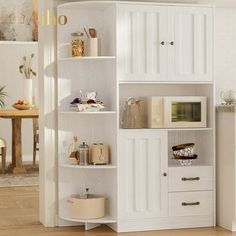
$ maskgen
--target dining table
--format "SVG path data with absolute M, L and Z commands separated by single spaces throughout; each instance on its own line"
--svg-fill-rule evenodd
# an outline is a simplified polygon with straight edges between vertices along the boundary
M 26 173 L 26 169 L 23 165 L 22 158 L 22 138 L 21 133 L 22 119 L 29 119 L 38 118 L 39 116 L 38 112 L 39 113 L 37 109 L 22 110 L 12 109 L 4 109 L 0 110 L 0 118 L 9 119 L 11 119 L 12 127 L 12 161 L 8 168 L 13 174 L 22 174 Z

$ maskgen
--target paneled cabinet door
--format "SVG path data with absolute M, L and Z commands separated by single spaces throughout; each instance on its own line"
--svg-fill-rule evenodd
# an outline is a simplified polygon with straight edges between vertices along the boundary
M 167 33 L 167 7 L 163 6 L 130 5 L 126 4 L 119 4 L 118 7 L 117 43 L 118 67 L 118 79 L 121 81 L 146 81 L 165 80 L 167 76 L 167 51 L 166 47 Z
M 169 7 L 168 14 L 168 30 L 169 28 L 168 51 L 169 71 L 168 80 L 183 81 L 212 81 L 213 77 L 213 9 L 205 7 L 184 7 Z
M 119 219 L 134 219 L 164 217 L 168 214 L 168 185 L 167 178 L 168 180 L 167 171 L 168 160 L 167 153 L 168 148 L 167 145 L 167 131 L 149 130 L 123 130 L 119 132 L 118 165 L 118 215 Z

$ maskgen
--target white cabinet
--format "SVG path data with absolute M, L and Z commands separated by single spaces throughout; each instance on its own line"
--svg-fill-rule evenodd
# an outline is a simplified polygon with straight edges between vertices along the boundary
M 167 177 L 168 164 L 167 131 L 149 130 L 121 130 L 119 134 L 118 153 L 119 151 L 118 164 L 118 200 L 119 204 L 118 217 L 120 219 L 138 219 L 154 217 L 163 217 L 168 215 L 168 175 Z
M 204 81 L 212 81 L 213 71 L 213 11 L 211 7 L 155 6 L 149 6 L 120 4 L 118 7 L 118 29 L 117 34 L 118 42 L 118 80 L 129 82 L 142 81 L 148 82 L 152 81 L 179 81 L 183 82 Z
M 218 225 L 231 231 L 236 231 L 236 187 L 235 189 L 236 183 L 236 105 L 223 105 L 218 107 L 217 106 L 216 127 L 217 131 L 216 142 L 216 159 L 217 163 L 216 172 L 216 183 L 217 213 L 217 225 Z
M 59 166 L 58 177 L 58 205 L 59 225 L 65 225 L 84 224 L 87 230 L 102 224 L 106 224 L 118 232 L 122 232 L 214 226 L 214 220 L 214 99 L 213 64 L 212 60 L 213 54 L 213 8 L 190 4 L 162 4 L 146 2 L 85 1 L 81 2 L 74 1 L 58 6 L 58 15 L 64 15 L 68 17 L 67 26 L 57 26 L 58 64 L 58 162 Z M 119 129 L 119 121 L 122 116 L 123 104 L 129 97 L 140 98 L 150 96 L 206 96 L 208 101 L 207 112 L 208 128 L 168 129 Z M 79 135 L 81 141 L 89 144 L 102 142 L 108 144 L 110 148 L 111 165 L 103 166 L 71 166 L 67 164 L 68 159 L 66 150 L 74 135 Z M 87 187 L 91 193 L 106 196 L 106 214 L 104 218 L 87 220 L 70 218 L 66 201 L 70 195 L 83 193 Z M 96 28 L 101 39 L 102 56 L 94 57 L 70 57 L 70 37 L 72 32 L 83 31 L 85 27 Z M 97 91 L 99 99 L 104 102 L 107 110 L 87 113 L 75 112 L 69 109 L 70 102 L 78 96 L 81 89 Z M 172 147 L 179 144 L 191 142 L 195 143 L 198 156 L 192 167 L 180 167 L 178 162 L 173 159 Z
M 153 6 L 120 4 L 118 7 L 118 28 L 117 35 L 118 39 L 117 43 L 118 53 L 117 51 L 118 59 L 118 79 L 126 81 L 129 80 L 134 81 L 139 80 L 165 80 L 167 76 L 167 56 L 165 43 L 167 39 L 167 7 L 157 6 Z
M 211 81 L 213 74 L 213 36 L 213 13 L 212 8 L 194 7 L 169 7 L 168 23 L 169 33 L 168 37 L 169 39 L 168 53 L 169 71 L 169 80 L 184 81 Z

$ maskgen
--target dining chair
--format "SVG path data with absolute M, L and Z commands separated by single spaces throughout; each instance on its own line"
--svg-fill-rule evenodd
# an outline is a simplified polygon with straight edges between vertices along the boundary
M 33 120 L 33 165 L 37 164 L 36 163 L 36 152 L 39 151 L 39 127 L 38 120 L 39 119 L 35 118 Z
M 4 140 L 0 138 L 0 155 L 2 158 L 2 173 L 4 174 L 6 171 L 6 144 L 5 140 Z

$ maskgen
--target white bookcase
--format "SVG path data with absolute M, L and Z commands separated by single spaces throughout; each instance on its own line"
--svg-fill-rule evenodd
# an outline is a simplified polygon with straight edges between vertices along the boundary
M 213 35 L 214 9 L 210 6 L 178 4 L 165 4 L 142 2 L 123 2 L 90 1 L 86 2 L 72 2 L 64 4 L 58 6 L 58 14 L 68 16 L 68 23 L 64 26 L 59 25 L 57 33 L 58 43 L 58 164 L 59 176 L 58 182 L 59 216 L 59 226 L 68 225 L 83 224 L 87 230 L 104 223 L 119 232 L 213 226 L 215 225 L 215 134 L 213 56 Z M 207 128 L 163 129 L 122 129 L 120 125 L 121 105 L 129 97 L 153 96 L 207 96 Z M 111 164 L 107 166 L 89 166 L 85 167 L 68 165 L 66 161 L 66 148 L 74 135 L 78 135 L 80 140 L 88 143 L 101 142 L 109 144 L 111 149 Z M 92 193 L 105 195 L 107 200 L 106 205 L 106 216 L 100 219 L 92 220 L 76 220 L 69 218 L 67 210 L 66 199 L 72 194 L 83 192 L 85 188 L 89 188 Z M 69 54 L 70 33 L 77 31 L 82 31 L 84 26 L 96 28 L 102 41 L 102 57 L 82 57 L 72 58 Z M 68 107 L 71 100 L 79 95 L 79 89 L 96 90 L 99 97 L 107 107 L 107 111 L 99 112 L 81 113 L 70 111 Z M 172 157 L 172 146 L 187 142 L 194 142 L 196 146 L 196 152 L 199 157 L 191 167 L 180 167 Z M 187 206 L 182 203 L 197 203 Z

